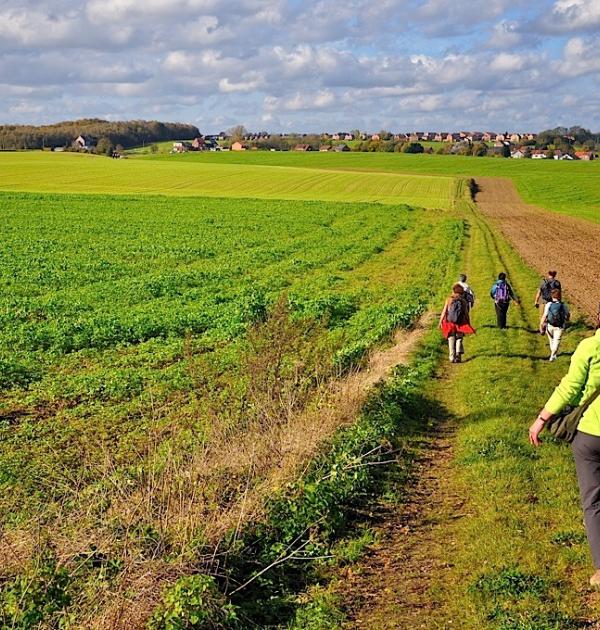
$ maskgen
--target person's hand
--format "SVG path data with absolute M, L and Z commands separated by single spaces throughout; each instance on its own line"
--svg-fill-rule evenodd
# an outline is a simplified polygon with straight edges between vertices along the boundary
M 539 436 L 543 429 L 545 425 L 544 421 L 538 417 L 532 424 L 529 428 L 529 441 L 533 446 L 538 447 L 541 443 Z
M 534 306 L 536 309 L 539 308 L 539 303 L 535 302 L 537 303 L 534 303 Z

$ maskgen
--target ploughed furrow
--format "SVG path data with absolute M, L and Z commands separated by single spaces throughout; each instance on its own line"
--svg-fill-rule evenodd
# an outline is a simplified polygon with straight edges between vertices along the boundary
M 598 267 L 600 256 L 600 225 L 544 210 L 524 203 L 510 180 L 484 177 L 476 179 L 478 190 L 476 197 L 478 207 L 505 235 L 527 264 L 544 274 L 551 269 L 557 270 L 568 300 L 575 301 L 584 312 L 591 316 L 596 314 L 600 298 L 600 287 Z

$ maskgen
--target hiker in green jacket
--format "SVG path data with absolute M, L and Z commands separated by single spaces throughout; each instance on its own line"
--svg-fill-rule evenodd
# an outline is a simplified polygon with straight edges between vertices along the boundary
M 596 588 L 600 588 L 600 397 L 596 397 L 586 410 L 579 424 L 572 446 L 575 461 L 587 536 L 596 572 L 590 577 L 590 584 Z M 581 341 L 572 357 L 568 372 L 556 388 L 537 418 L 529 428 L 529 442 L 537 447 L 540 443 L 539 436 L 547 421 L 567 407 L 585 404 L 600 388 L 600 307 L 597 316 L 597 329 L 595 335 Z

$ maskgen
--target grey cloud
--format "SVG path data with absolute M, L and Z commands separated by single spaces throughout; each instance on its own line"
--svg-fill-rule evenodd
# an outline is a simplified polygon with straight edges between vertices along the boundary
M 560 54 L 550 51 L 538 33 L 550 31 L 542 10 L 522 0 L 346 0 L 307 0 L 301 3 L 278 0 L 115 0 L 83 0 L 76 4 L 62 0 L 4 0 L 0 13 L 0 43 L 0 74 L 5 85 L 0 115 L 5 121 L 38 121 L 82 115 L 117 117 L 162 117 L 222 126 L 239 120 L 252 128 L 275 126 L 282 129 L 367 124 L 379 129 L 385 120 L 401 128 L 410 121 L 431 121 L 431 125 L 452 128 L 452 121 L 466 118 L 488 124 L 505 117 L 524 122 L 550 116 L 535 94 L 553 92 L 543 103 L 548 111 L 583 110 L 560 100 L 569 95 L 574 78 L 595 75 L 599 70 L 594 54 L 598 42 L 592 30 L 599 0 L 543 0 L 555 28 L 566 32 L 586 30 L 586 37 L 571 37 Z M 577 85 L 578 95 L 593 94 L 593 87 Z M 598 108 L 586 108 L 588 117 L 598 116 Z
M 533 25 L 546 33 L 564 34 L 573 33 L 595 32 L 600 29 L 600 0 L 556 0 L 550 12 L 545 12 Z

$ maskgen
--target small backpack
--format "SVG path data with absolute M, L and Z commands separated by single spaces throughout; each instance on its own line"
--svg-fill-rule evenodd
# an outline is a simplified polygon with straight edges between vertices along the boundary
M 448 322 L 456 324 L 464 323 L 465 311 L 465 301 L 461 298 L 455 298 L 449 305 L 447 312 L 446 318 Z
M 475 298 L 473 293 L 471 289 L 470 288 L 466 290 L 465 289 L 464 296 L 465 298 L 470 309 L 473 307 L 475 302 Z
M 547 323 L 553 326 L 558 327 L 563 327 L 566 321 L 566 315 L 563 303 L 561 302 L 552 302 L 549 307 L 547 318 Z
M 561 289 L 561 282 L 555 279 L 548 280 L 546 279 L 543 286 L 542 291 L 541 291 L 543 299 L 549 302 L 552 300 L 551 291 L 554 289 Z
M 496 303 L 504 303 L 510 301 L 510 296 L 509 292 L 508 285 L 505 281 L 501 281 L 497 283 L 494 299 Z

